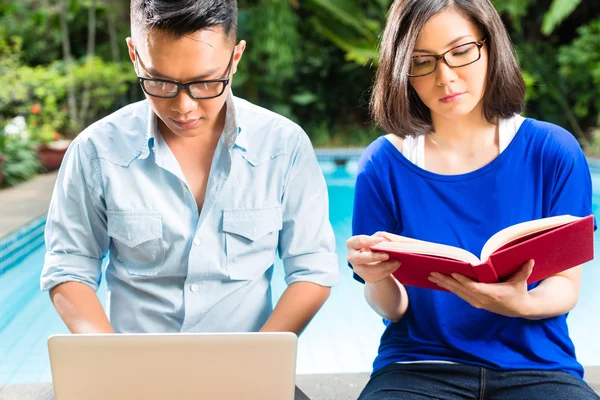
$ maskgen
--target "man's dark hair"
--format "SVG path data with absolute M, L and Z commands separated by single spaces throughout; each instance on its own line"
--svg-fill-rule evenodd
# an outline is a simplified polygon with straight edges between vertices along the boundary
M 228 38 L 234 43 L 236 42 L 237 26 L 237 0 L 131 0 L 130 12 L 132 33 L 144 34 L 151 29 L 156 29 L 170 34 L 178 38 L 202 30 L 213 27 L 220 27 Z

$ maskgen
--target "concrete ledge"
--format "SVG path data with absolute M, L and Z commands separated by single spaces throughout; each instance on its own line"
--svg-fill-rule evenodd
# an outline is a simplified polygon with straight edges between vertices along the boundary
M 359 373 L 357 374 L 330 374 L 308 375 L 298 375 L 296 383 L 299 388 L 312 400 L 356 400 L 369 378 L 369 373 Z M 43 384 L 19 385 L 0 385 L 0 399 L 5 400 L 53 400 L 52 388 L 51 384 L 45 383 Z M 588 383 L 596 392 L 600 394 L 600 366 L 586 368 L 585 378 Z
M 584 378 L 589 385 L 590 385 L 590 387 L 596 391 L 596 393 L 600 394 L 600 366 L 595 366 L 591 367 L 586 367 L 585 370 L 585 374 Z
M 308 375 L 298 375 L 296 381 L 297 386 L 312 400 L 356 400 L 365 386 L 369 379 L 369 373 L 357 373 L 355 374 L 330 374 Z
M 57 176 L 56 172 L 41 175 L 29 181 L 11 188 L 0 190 L 0 203 L 2 206 L 0 209 L 0 238 L 1 238 L 16 230 L 34 219 L 47 213 L 50 201 Z
M 9 385 L 0 385 L 0 399 L 5 400 L 51 400 L 54 398 L 51 384 L 44 383 L 42 384 L 31 384 Z

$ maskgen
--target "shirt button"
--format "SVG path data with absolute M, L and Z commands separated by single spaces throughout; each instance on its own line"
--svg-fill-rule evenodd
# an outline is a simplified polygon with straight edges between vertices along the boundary
M 197 246 L 200 244 L 200 241 L 197 237 L 196 239 L 194 239 L 193 243 L 196 247 Z
M 196 284 L 192 284 L 190 288 L 192 290 L 190 291 L 196 292 L 198 289 L 198 285 Z

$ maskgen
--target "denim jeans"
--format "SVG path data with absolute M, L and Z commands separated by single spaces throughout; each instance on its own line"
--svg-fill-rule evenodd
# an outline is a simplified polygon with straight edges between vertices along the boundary
M 566 372 L 558 371 L 523 370 L 497 370 L 461 364 L 416 363 L 410 364 L 401 364 L 393 363 L 374 373 L 358 400 L 389 400 L 394 399 L 417 400 L 462 400 L 466 399 L 489 400 L 599 400 L 600 398 L 584 381 Z

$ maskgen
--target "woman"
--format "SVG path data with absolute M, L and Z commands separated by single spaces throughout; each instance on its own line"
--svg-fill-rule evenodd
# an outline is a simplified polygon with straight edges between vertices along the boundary
M 535 260 L 529 260 L 511 280 L 496 284 L 481 284 L 459 275 L 447 276 L 433 273 L 430 280 L 449 292 L 402 286 L 391 274 L 402 265 L 382 253 L 370 252 L 369 248 L 384 239 L 376 232 L 385 231 L 434 242 L 457 246 L 478 255 L 485 241 L 500 229 L 523 221 L 564 214 L 583 216 L 591 214 L 591 181 L 586 159 L 572 135 L 556 125 L 522 117 L 525 87 L 506 29 L 489 0 L 396 0 L 391 8 L 382 41 L 379 68 L 372 97 L 374 119 L 390 134 L 375 141 L 365 150 L 359 165 L 353 221 L 353 237 L 348 240 L 348 260 L 354 270 L 356 279 L 365 282 L 365 298 L 372 308 L 383 317 L 386 327 L 374 365 L 374 372 L 359 399 L 370 399 L 599 399 L 583 380 L 583 367 L 578 363 L 566 323 L 567 313 L 575 306 L 579 293 L 581 265 L 534 284 L 526 285 Z

